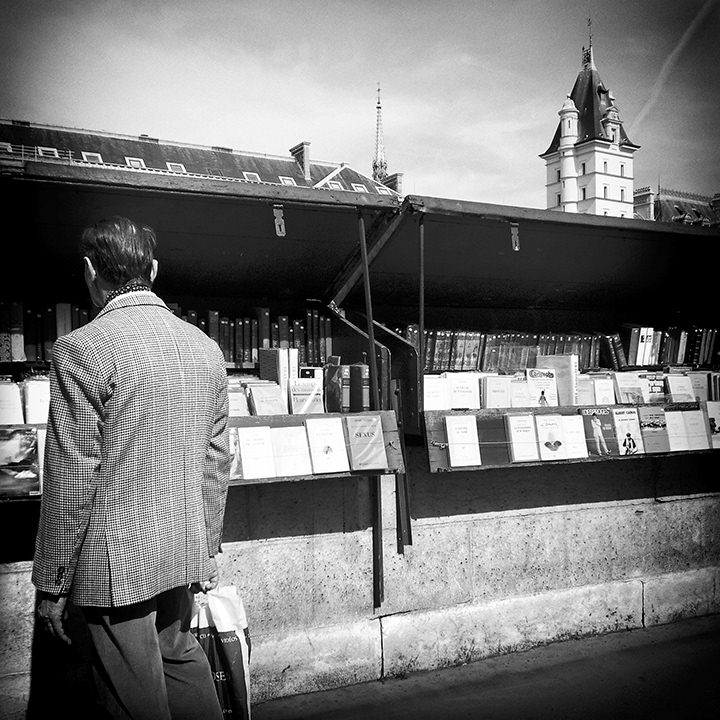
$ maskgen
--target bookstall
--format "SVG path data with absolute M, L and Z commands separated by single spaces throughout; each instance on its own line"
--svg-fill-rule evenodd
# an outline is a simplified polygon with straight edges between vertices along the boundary
M 277 327 L 279 348 L 281 327 L 308 333 L 314 312 L 330 321 L 332 340 L 303 359 L 309 381 L 336 356 L 342 365 L 367 366 L 366 405 L 334 407 L 325 413 L 243 413 L 230 418 L 235 460 L 225 519 L 221 572 L 244 594 L 253 636 L 253 698 L 259 700 L 475 660 L 571 636 L 638 627 L 718 610 L 718 450 L 685 447 L 620 456 L 559 456 L 511 449 L 507 429 L 551 433 L 569 417 L 576 437 L 583 404 L 480 406 L 463 400 L 439 402 L 438 377 L 479 371 L 477 349 L 471 367 L 429 363 L 428 343 L 444 330 L 455 340 L 458 332 L 524 335 L 611 336 L 627 324 L 666 330 L 672 327 L 716 327 L 714 264 L 706 261 L 718 239 L 717 230 L 410 196 L 404 199 L 256 184 L 239 184 L 28 161 L 20 172 L 2 175 L 0 185 L 10 207 L 23 209 L 22 240 L 7 245 L 7 266 L 28 271 L 42 258 L 43 278 L 22 271 L 8 275 L 1 298 L 43 308 L 59 302 L 86 307 L 81 261 L 75 250 L 80 230 L 92 219 L 121 213 L 152 225 L 159 236 L 157 293 L 188 318 L 227 320 L 226 339 L 237 338 L 227 361 L 231 385 L 253 384 L 246 377 L 259 375 L 260 357 L 239 355 L 238 320 L 251 326 L 259 308 L 269 308 Z M 4 586 L 27 605 L 30 563 L 39 503 L 35 497 L 2 502 Z M 312 436 L 350 448 L 348 420 L 382 428 L 382 447 L 373 444 L 371 467 L 362 468 L 350 452 L 340 465 L 313 465 Z M 694 422 L 708 401 L 678 397 L 601 403 L 618 410 L 662 407 L 676 421 Z M 38 380 L 48 365 L 37 359 L 0 368 L 15 381 Z M 266 463 L 274 436 L 300 464 Z M 493 377 L 514 376 L 528 356 L 507 355 Z M 579 375 L 614 368 L 598 350 Z M 628 364 L 624 371 L 666 372 L 664 364 Z M 483 392 L 478 383 L 453 386 L 458 398 Z M 707 367 L 717 369 L 717 344 Z M 30 674 L 27 657 L 17 672 Z M 693 362 L 674 374 L 702 367 Z

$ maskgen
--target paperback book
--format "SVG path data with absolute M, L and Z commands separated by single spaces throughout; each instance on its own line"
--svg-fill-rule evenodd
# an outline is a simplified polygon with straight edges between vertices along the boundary
M 645 452 L 639 421 L 638 410 L 636 407 L 614 407 L 611 409 L 620 455 L 627 455 L 641 454 Z
M 276 477 L 286 477 L 308 475 L 312 475 L 312 467 L 305 428 L 301 425 L 289 426 L 272 427 L 270 430 L 272 453 Z
M 642 405 L 637 408 L 641 435 L 646 453 L 656 453 L 669 452 L 670 450 L 664 407 L 659 405 Z
M 452 415 L 444 417 L 445 421 L 448 449 L 449 462 L 451 467 L 481 466 L 481 457 L 476 419 L 475 415 Z
M 388 464 L 381 419 L 380 415 L 349 415 L 344 418 L 348 436 L 348 444 L 351 469 L 356 471 L 369 470 L 387 470 Z
M 0 427 L 0 497 L 21 497 L 36 496 L 41 494 L 41 478 L 37 428 L 23 425 L 6 425 Z
M 510 458 L 512 462 L 536 461 L 540 459 L 540 455 L 538 447 L 538 438 L 533 413 L 527 412 L 523 413 L 505 413 L 505 421 Z
M 343 429 L 342 418 L 338 417 L 326 417 L 324 418 L 308 418 L 305 423 L 314 475 L 315 474 L 345 472 L 349 472 L 350 468 Z
M 720 449 L 720 400 L 715 400 L 706 402 L 708 426 L 708 430 L 711 442 L 711 447 L 714 449 Z
M 546 414 L 544 413 L 535 415 L 535 423 L 537 431 L 538 446 L 541 460 L 552 460 L 565 459 L 565 434 L 561 414 Z
M 578 459 L 588 457 L 588 449 L 585 435 L 583 418 L 579 415 L 562 415 L 561 420 L 564 437 L 564 447 L 565 459 Z
M 510 455 L 508 445 L 508 438 L 504 415 L 500 414 L 477 415 L 477 424 L 480 453 L 484 465 L 501 465 L 510 463 Z
M 270 430 L 269 426 L 236 427 L 242 478 L 247 479 L 254 479 L 274 477 L 276 473 L 273 458 Z
M 610 407 L 606 406 L 579 407 L 578 412 L 583 417 L 585 436 L 590 456 L 619 456 L 619 450 Z
M 526 375 L 531 403 L 531 407 L 555 407 L 559 404 L 557 391 L 556 374 L 553 369 L 548 369 L 526 368 Z
M 536 369 L 551 369 L 555 371 L 555 377 L 557 388 L 558 404 L 564 406 L 571 406 L 578 405 L 579 356 L 573 353 L 568 354 L 557 354 L 541 355 L 536 358 Z

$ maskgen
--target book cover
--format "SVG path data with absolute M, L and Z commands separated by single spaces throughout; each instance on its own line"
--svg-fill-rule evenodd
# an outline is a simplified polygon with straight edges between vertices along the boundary
M 530 398 L 526 374 L 523 372 L 521 373 L 516 373 L 510 377 L 510 408 L 526 408 L 532 405 Z
M 615 394 L 615 402 L 618 404 L 641 404 L 649 401 L 649 384 L 647 378 L 642 377 L 641 373 L 633 371 L 626 371 L 624 372 L 613 372 L 613 379 Z
M 294 378 L 289 381 L 289 391 L 290 409 L 292 414 L 321 414 L 325 412 L 322 378 Z
M 287 395 L 277 383 L 257 385 L 248 386 L 248 394 L 249 404 L 253 415 L 279 415 L 288 414 L 288 400 Z
M 659 369 L 640 372 L 640 378 L 644 379 L 647 383 L 647 397 L 644 401 L 650 403 L 663 402 L 666 400 L 665 387 L 665 373 Z
M 564 451 L 565 453 L 565 459 L 576 459 L 588 457 L 588 449 L 585 434 L 583 418 L 579 415 L 562 415 L 561 420 L 565 441 Z
M 451 408 L 450 382 L 448 376 L 434 375 L 424 375 L 423 380 L 423 410 L 446 410 Z
M 0 425 L 12 425 L 24 423 L 24 418 L 22 392 L 21 386 L 17 383 L 9 379 L 7 380 L 0 380 Z
M 538 356 L 536 360 L 536 369 L 554 369 L 557 388 L 558 404 L 564 406 L 573 406 L 578 405 L 578 392 L 579 358 L 578 354 L 557 354 Z
M 551 406 L 555 407 L 559 405 L 556 380 L 556 372 L 552 369 L 548 369 L 526 368 L 526 374 L 531 402 L 531 406 L 536 407 L 546 407 Z
M 6 425 L 0 427 L 0 497 L 18 497 L 35 496 L 41 494 L 41 483 L 37 428 L 23 425 Z
M 540 459 L 537 432 L 533 414 L 529 412 L 522 413 L 508 413 L 504 415 L 504 419 L 507 437 L 507 444 L 511 462 L 536 461 Z
M 228 397 L 229 409 L 228 413 L 229 417 L 241 417 L 251 415 L 250 411 L 247 394 L 244 386 L 237 384 L 228 382 Z
M 638 417 L 641 435 L 646 453 L 655 453 L 670 452 L 670 447 L 666 423 L 664 407 L 657 405 L 642 405 L 637 408 L 638 412 Z
M 538 445 L 541 460 L 550 460 L 565 459 L 566 455 L 565 450 L 565 434 L 561 414 L 547 414 L 543 413 L 535 415 L 535 423 L 537 434 Z
M 668 373 L 665 377 L 666 390 L 669 402 L 692 402 L 696 400 L 694 388 L 691 379 L 687 375 Z
M 269 349 L 271 340 L 270 337 L 270 311 L 269 307 L 255 307 L 256 317 L 258 324 L 258 348 Z
M 22 392 L 24 416 L 24 422 L 28 424 L 46 424 L 48 419 L 50 400 L 50 383 L 48 377 L 35 376 L 27 378 L 22 382 Z
M 480 378 L 479 374 L 472 372 L 451 372 L 446 374 L 449 386 L 450 394 L 450 405 L 452 409 L 480 409 Z
M 615 404 L 615 388 L 613 378 L 610 374 L 605 375 L 593 375 L 592 378 L 595 396 L 595 404 L 600 406 L 607 405 L 611 405 Z
M 481 457 L 484 465 L 501 465 L 510 463 L 510 456 L 505 419 L 503 414 L 494 413 L 487 415 L 478 415 L 476 419 Z
M 491 374 L 489 375 L 483 375 L 480 379 L 482 390 L 482 408 L 508 408 L 512 406 L 511 389 L 512 375 L 499 375 Z M 523 389 L 528 393 L 527 400 L 529 397 L 527 379 Z
M 640 428 L 638 410 L 634 407 L 619 408 L 618 406 L 611 409 L 619 451 L 621 455 L 626 455 L 643 454 L 645 450 Z
M 276 475 L 273 457 L 270 430 L 268 426 L 237 427 L 237 437 L 240 459 L 242 478 L 247 479 L 254 479 L 272 477 Z
M 305 422 L 313 470 L 313 474 L 344 472 L 349 472 L 350 468 L 343 429 L 342 417 L 326 417 L 324 418 L 308 418 Z
M 446 430 L 449 463 L 451 467 L 481 466 L 481 458 L 476 418 L 474 415 L 453 415 L 444 417 Z
M 302 425 L 292 426 L 271 427 L 270 431 L 272 452 L 276 477 L 286 477 L 308 475 L 312 475 L 312 467 L 306 431 Z
M 706 415 L 706 411 L 701 407 L 697 409 L 682 410 L 682 413 L 687 435 L 689 450 L 702 450 L 711 448 L 711 441 L 709 431 L 709 422 Z
M 720 400 L 713 400 L 706 403 L 708 430 L 710 436 L 711 446 L 714 449 L 720 449 Z
M 351 469 L 356 471 L 369 470 L 384 470 L 388 468 L 388 463 L 382 427 L 381 417 L 377 415 L 349 415 L 344 418 L 348 437 L 348 445 Z
M 693 389 L 694 399 L 700 402 L 707 402 L 710 398 L 710 382 L 711 374 L 709 371 L 693 370 L 686 371 L 686 376 L 689 377 Z
M 288 348 L 276 348 L 264 349 L 258 349 L 259 378 L 277 382 L 286 398 L 288 391 L 288 383 L 290 376 L 290 357 Z M 249 346 L 246 350 L 246 357 L 249 357 Z
M 577 396 L 577 405 L 593 405 L 599 403 L 596 399 L 594 382 L 592 377 L 583 373 L 578 375 Z
M 666 426 L 668 437 L 670 451 L 686 451 L 690 449 L 690 445 L 688 435 L 688 430 L 683 415 L 683 410 L 679 408 L 667 408 L 665 414 Z
M 620 329 L 619 333 L 625 353 L 628 365 L 633 366 L 638 364 L 638 348 L 641 329 L 640 325 L 633 323 L 623 323 Z
M 610 407 L 606 406 L 578 407 L 578 413 L 583 417 L 585 436 L 590 456 L 619 456 L 619 450 Z

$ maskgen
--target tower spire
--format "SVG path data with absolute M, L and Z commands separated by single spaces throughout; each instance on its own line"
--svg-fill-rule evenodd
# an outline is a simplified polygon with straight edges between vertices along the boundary
M 372 178 L 381 183 L 387 176 L 387 162 L 385 158 L 382 125 L 382 108 L 380 98 L 380 83 L 378 83 L 376 113 L 376 131 L 375 154 L 372 166 L 373 173 Z

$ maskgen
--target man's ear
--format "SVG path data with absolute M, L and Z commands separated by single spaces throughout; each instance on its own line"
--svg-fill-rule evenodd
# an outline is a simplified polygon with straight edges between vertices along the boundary
M 86 283 L 89 285 L 95 282 L 97 275 L 97 273 L 89 257 L 84 256 L 84 271 Z
M 150 277 L 151 284 L 155 279 L 157 275 L 158 269 L 158 263 L 157 259 L 153 259 L 152 263 L 152 267 Z

